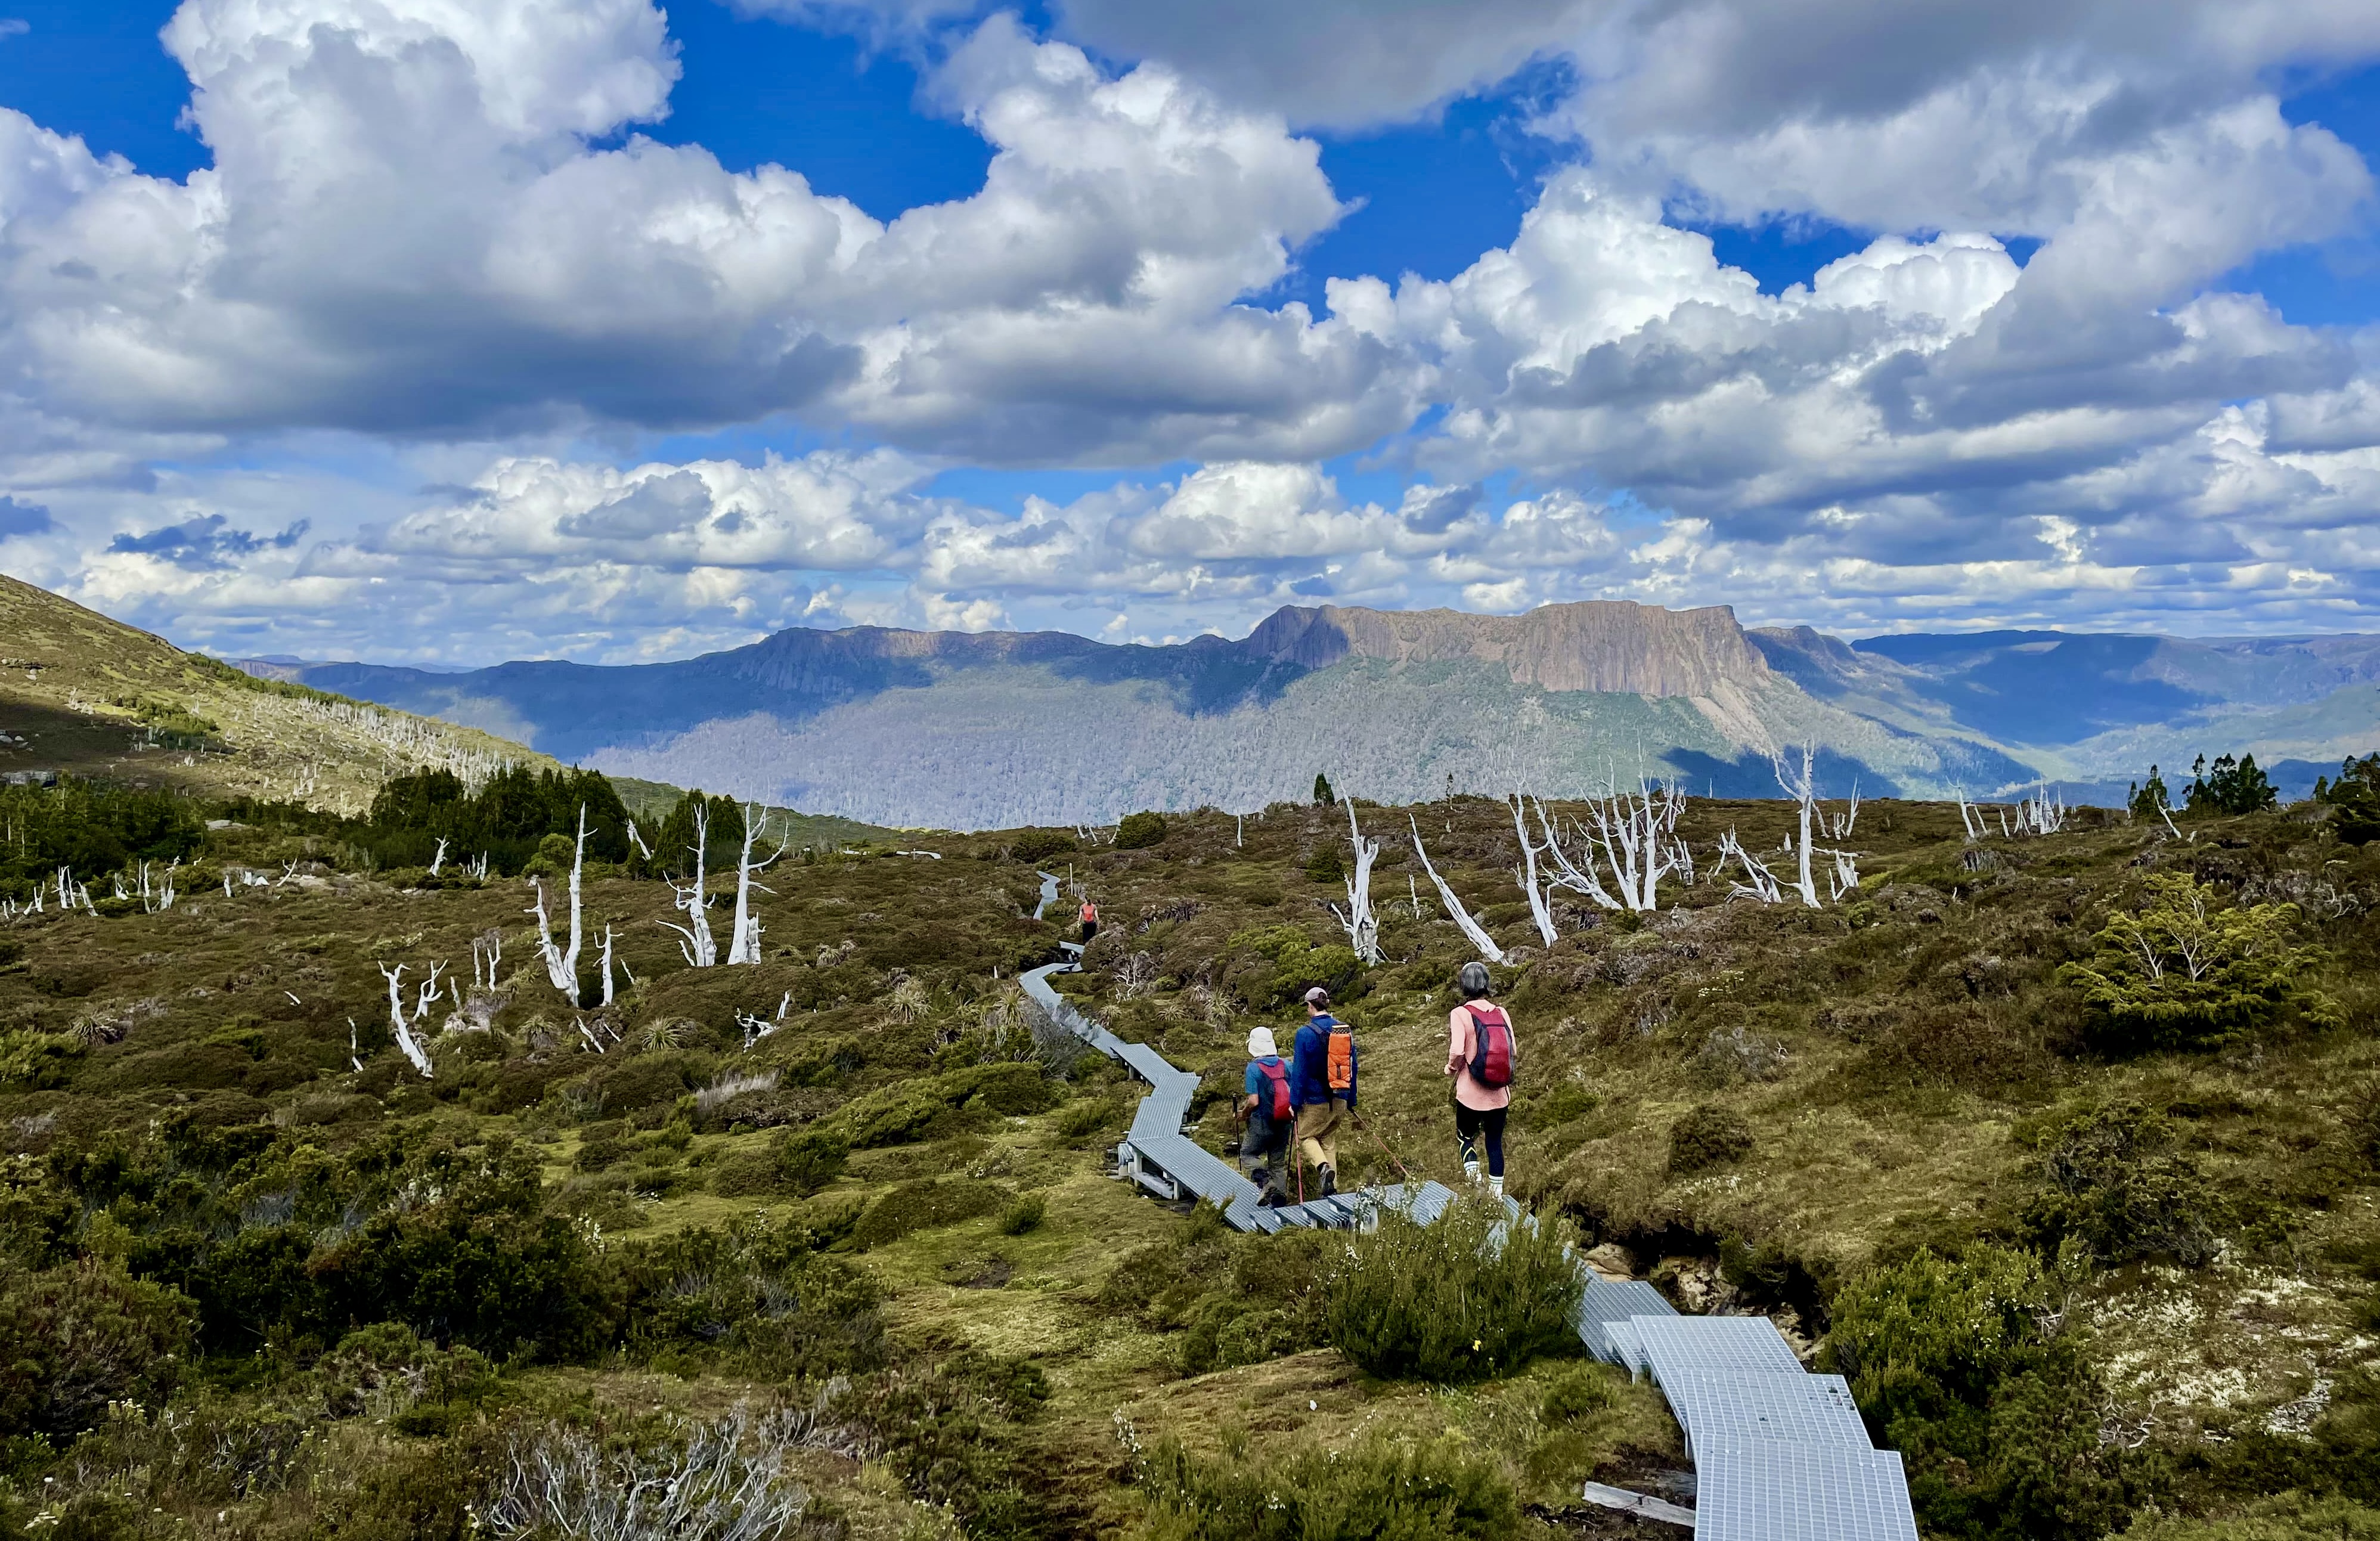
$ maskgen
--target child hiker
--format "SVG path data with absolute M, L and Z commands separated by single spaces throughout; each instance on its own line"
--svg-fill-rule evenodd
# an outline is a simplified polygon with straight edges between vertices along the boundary
M 1457 1138 L 1464 1172 L 1475 1183 L 1481 1175 L 1477 1142 L 1485 1135 L 1489 1187 L 1497 1197 L 1502 1197 L 1505 1169 L 1503 1141 L 1513 1078 L 1517 1066 L 1517 1048 L 1508 1014 L 1488 999 L 1491 979 L 1485 965 L 1475 961 L 1464 964 L 1458 972 L 1457 988 L 1463 1001 L 1449 1013 L 1450 1043 L 1446 1072 L 1452 1079 Z

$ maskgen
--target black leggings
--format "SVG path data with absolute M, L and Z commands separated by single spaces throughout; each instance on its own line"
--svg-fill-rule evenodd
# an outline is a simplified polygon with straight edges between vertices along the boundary
M 1504 1174 L 1503 1138 L 1509 1109 L 1503 1108 L 1483 1110 L 1471 1109 L 1458 1100 L 1455 1104 L 1456 1133 L 1462 1159 L 1467 1166 L 1477 1161 L 1476 1142 L 1481 1133 L 1485 1133 L 1488 1153 L 1488 1170 L 1490 1176 L 1500 1178 Z

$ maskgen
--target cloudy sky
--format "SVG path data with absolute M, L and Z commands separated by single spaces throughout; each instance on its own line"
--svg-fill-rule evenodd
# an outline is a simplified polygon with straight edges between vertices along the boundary
M 1514 610 L 1581 597 L 1734 605 L 1744 618 L 1859 632 L 2019 624 L 2200 634 L 2380 629 L 2380 6 L 2361 0 L 1067 0 L 1020 10 L 940 0 L 0 0 L 0 569 L 213 650 L 469 666 L 517 656 L 630 661 L 740 643 L 785 625 L 1050 626 L 1116 639 L 1239 632 L 1287 601 Z

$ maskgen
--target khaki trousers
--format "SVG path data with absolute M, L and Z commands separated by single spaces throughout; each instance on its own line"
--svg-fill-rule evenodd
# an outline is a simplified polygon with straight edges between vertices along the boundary
M 1333 1097 L 1326 1103 L 1303 1105 L 1296 1110 L 1295 1132 L 1301 1155 L 1311 1164 L 1336 1168 L 1336 1129 L 1348 1115 L 1348 1109 L 1343 1098 Z

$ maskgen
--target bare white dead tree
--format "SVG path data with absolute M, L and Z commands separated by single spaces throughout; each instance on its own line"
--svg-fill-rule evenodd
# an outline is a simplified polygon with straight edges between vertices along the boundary
M 1350 821 L 1354 861 L 1354 873 L 1346 879 L 1349 905 L 1343 912 L 1336 905 L 1330 906 L 1349 936 L 1352 948 L 1366 965 L 1377 965 L 1384 959 L 1378 942 L 1378 927 L 1369 896 L 1370 872 L 1381 848 L 1378 839 L 1362 836 L 1357 822 L 1353 798 L 1345 800 Z
M 627 835 L 631 843 L 643 859 L 650 861 L 653 858 L 653 853 L 643 839 L 633 819 L 629 819 L 626 823 Z
M 811 1505 L 808 1494 L 796 1479 L 788 1458 L 804 1449 L 859 1453 L 853 1436 L 824 1422 L 824 1399 L 813 1410 L 787 1409 L 756 1416 L 742 1403 L 714 1422 L 686 1422 L 650 1448 L 620 1449 L 585 1432 L 559 1425 L 516 1434 L 483 1522 L 494 1536 L 565 1535 L 590 1541 L 781 1541 L 797 1532 Z
M 435 877 L 440 875 L 446 855 L 449 843 L 447 837 L 438 837 L 432 861 L 429 868 L 430 875 Z
M 1833 861 L 1833 870 L 1830 876 L 1831 898 L 1839 904 L 1845 895 L 1858 889 L 1857 857 L 1854 854 L 1839 849 L 1831 849 L 1828 854 Z
M 394 968 L 375 963 L 388 985 L 392 1028 L 398 1048 L 424 1079 L 433 1078 L 432 1065 L 428 1055 L 412 1033 L 407 1020 L 402 990 L 402 979 L 407 965 L 400 964 Z
M 1689 884 L 1694 880 L 1691 850 L 1674 832 L 1687 798 L 1675 783 L 1654 783 L 1641 779 L 1633 795 L 1621 788 L 1587 804 L 1594 825 L 1590 855 L 1598 848 L 1619 892 L 1621 906 L 1640 913 L 1657 912 L 1659 881 L 1673 872 Z
M 1784 756 L 1772 758 L 1772 768 L 1781 790 L 1798 805 L 1799 840 L 1793 844 L 1797 866 L 1794 886 L 1805 906 L 1815 908 L 1820 905 L 1813 873 L 1814 825 L 1815 811 L 1815 756 L 1813 746 L 1805 743 L 1802 749 L 1802 762 L 1798 771 L 1790 770 Z
M 1418 831 L 1417 825 L 1409 813 L 1409 821 L 1415 853 L 1421 861 L 1427 875 L 1430 876 L 1446 912 L 1486 961 L 1500 965 L 1507 961 L 1506 955 L 1486 930 L 1475 920 L 1431 863 Z
M 492 928 L 472 940 L 474 988 L 493 990 L 496 987 L 502 950 L 500 931 Z
M 1742 845 L 1732 827 L 1719 838 L 1718 873 L 1723 876 L 1730 859 L 1737 862 L 1744 874 L 1743 880 L 1730 884 L 1730 896 L 1747 896 L 1765 904 L 1780 903 L 1783 897 L 1782 888 L 1778 879 L 1764 863 L 1754 857 Z
M 537 921 L 537 938 L 541 956 L 554 988 L 577 1004 L 580 989 L 577 973 L 583 942 L 582 883 L 584 847 L 588 832 L 585 803 L 581 805 L 574 851 L 574 862 L 569 880 L 569 940 L 566 951 L 555 947 L 543 900 L 540 879 L 531 878 L 536 897 L 531 913 Z
M 740 1010 L 735 1013 L 735 1020 L 743 1031 L 743 1047 L 748 1049 L 782 1026 L 790 1011 L 791 993 L 788 989 L 782 997 L 773 1019 L 766 1018 Z M 770 1073 L 772 1086 L 775 1073 Z
M 1513 874 L 1527 897 L 1534 922 L 1545 945 L 1550 948 L 1559 938 L 1548 897 L 1548 884 L 1541 886 L 1538 876 L 1537 857 L 1540 853 L 1528 831 L 1526 803 L 1522 794 L 1515 792 L 1510 799 L 1518 838 L 1524 857 L 1524 866 Z
M 783 856 L 790 843 L 790 831 L 773 854 L 757 862 L 752 858 L 756 844 L 764 836 L 770 815 L 756 804 L 747 803 L 742 809 L 743 824 L 733 932 L 727 963 L 756 965 L 761 961 L 760 923 L 751 905 L 751 893 L 757 886 L 764 892 L 772 892 L 754 882 L 754 875 Z
M 717 950 L 707 917 L 708 898 L 705 891 L 707 858 L 707 812 L 698 798 L 691 812 L 697 841 L 690 849 L 694 858 L 689 880 L 682 884 L 674 879 L 668 880 L 675 898 L 675 907 L 686 915 L 686 926 L 663 921 L 659 923 L 679 934 L 681 950 L 690 967 L 710 967 L 717 963 Z
M 359 1032 L 353 1017 L 347 1018 L 350 1028 L 351 1066 L 356 1073 L 360 1074 L 364 1067 L 360 1055 Z
M 2053 794 L 2045 782 L 2038 784 L 2036 794 L 2019 803 L 2015 832 L 2036 836 L 2044 836 L 2061 831 L 2068 822 L 2069 811 L 2060 795 Z
M 615 999 L 613 974 L 613 927 L 607 919 L 604 928 L 601 946 L 601 1005 L 610 1006 Z
M 466 876 L 483 881 L 487 879 L 489 869 L 489 857 L 487 852 L 482 852 L 476 857 L 465 863 L 462 869 Z
M 1828 837 L 1838 841 L 1850 838 L 1853 831 L 1861 804 L 1858 783 L 1855 776 L 1847 809 L 1840 815 L 1828 816 L 1821 809 L 1819 815 L 1821 828 Z
M 1954 785 L 1954 791 L 1961 819 L 1965 843 L 1971 843 L 1989 831 L 1983 822 L 1980 811 L 1966 799 L 1962 786 Z

